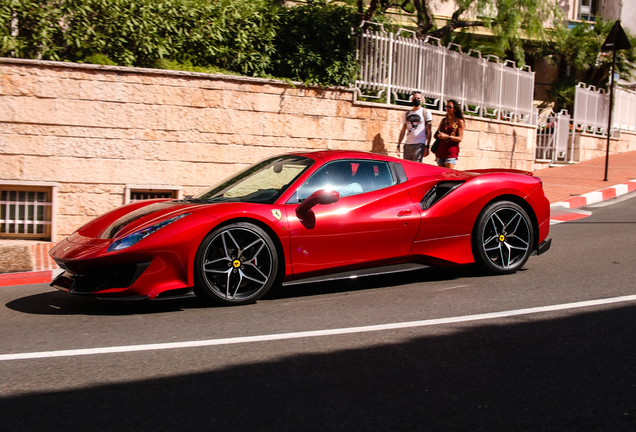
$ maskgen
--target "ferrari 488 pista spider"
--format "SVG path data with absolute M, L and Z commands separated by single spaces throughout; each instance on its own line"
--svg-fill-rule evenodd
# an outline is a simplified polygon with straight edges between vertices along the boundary
M 282 155 L 262 161 L 209 189 L 181 200 L 156 200 L 140 201 L 117 208 L 84 225 L 52 249 L 50 254 L 64 271 L 51 285 L 66 292 L 111 299 L 151 299 L 195 295 L 226 304 L 241 304 L 255 301 L 277 283 L 288 284 L 412 268 L 416 266 L 477 264 L 490 273 L 500 274 L 513 273 L 523 266 L 531 254 L 545 252 L 549 247 L 549 203 L 544 194 L 541 181 L 527 172 L 508 170 L 478 170 L 463 172 L 369 153 L 342 151 L 321 151 Z

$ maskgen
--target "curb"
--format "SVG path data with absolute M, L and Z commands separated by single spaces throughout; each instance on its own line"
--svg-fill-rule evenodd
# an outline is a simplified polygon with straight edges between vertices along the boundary
M 588 193 L 568 199 L 567 200 L 551 204 L 551 207 L 562 207 L 572 209 L 574 209 L 597 203 L 618 197 L 634 191 L 636 191 L 636 180 L 630 180 L 629 182 L 617 185 L 604 189 Z
M 36 271 L 28 272 L 23 272 L 0 274 L 0 287 L 32 284 L 49 283 L 58 275 L 64 271 L 59 269 L 57 270 Z
M 613 186 L 603 189 L 578 196 L 559 202 L 550 205 L 551 210 L 550 225 L 581 219 L 589 216 L 593 213 L 583 210 L 575 210 L 583 207 L 616 198 L 629 193 L 636 191 L 636 180 L 630 180 L 629 182 Z

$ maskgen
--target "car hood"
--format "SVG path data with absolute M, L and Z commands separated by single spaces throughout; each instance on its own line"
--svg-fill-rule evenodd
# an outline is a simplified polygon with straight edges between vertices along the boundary
M 192 212 L 202 205 L 175 201 L 154 201 L 152 202 L 140 202 L 127 205 L 120 207 L 97 218 L 85 225 L 78 230 L 78 234 L 84 237 L 100 239 L 112 239 L 121 237 L 138 230 L 152 225 L 164 220 L 187 213 Z
M 116 237 L 118 233 L 125 235 L 143 226 L 153 224 L 159 221 L 159 219 L 165 219 L 183 214 L 189 206 L 178 205 L 178 203 L 170 202 L 160 202 L 139 208 L 124 215 L 113 222 L 101 233 L 100 238 L 107 239 L 111 239 Z

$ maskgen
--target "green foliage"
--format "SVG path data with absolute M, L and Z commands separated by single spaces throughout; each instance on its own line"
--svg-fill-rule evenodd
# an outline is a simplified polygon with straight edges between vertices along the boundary
M 491 45 L 496 52 L 507 53 L 505 57 L 512 58 L 520 68 L 525 66 L 524 40 L 530 40 L 541 41 L 547 39 L 546 26 L 553 26 L 562 20 L 562 12 L 555 0 L 469 0 L 469 3 L 474 3 L 476 8 L 481 15 L 480 20 L 484 23 L 483 27 L 491 30 L 494 34 Z
M 311 83 L 323 84 L 348 85 L 356 76 L 358 67 L 355 57 L 355 34 L 351 31 L 357 25 L 357 17 L 353 8 L 320 2 L 315 3 L 281 10 L 280 28 L 276 40 L 276 52 L 272 73 Z
M 193 72 L 210 73 L 214 74 L 233 75 L 241 75 L 237 72 L 233 72 L 219 67 L 213 66 L 194 66 L 191 62 L 187 61 L 181 63 L 175 60 L 167 59 L 160 59 L 155 62 L 156 63 L 152 66 L 157 69 L 173 70 Z
M 462 29 L 461 31 L 455 32 L 446 36 L 442 39 L 442 43 L 445 47 L 451 42 L 460 45 L 462 48 L 462 52 L 467 53 L 471 50 L 479 51 L 483 57 L 490 55 L 496 56 L 499 58 L 506 58 L 507 54 L 505 50 L 501 45 L 501 41 L 495 38 L 477 37 L 466 29 Z
M 551 84 L 552 88 L 549 94 L 555 101 L 557 109 L 565 108 L 571 110 L 573 106 L 574 86 L 580 82 L 600 88 L 608 88 L 612 62 L 612 53 L 600 53 L 600 48 L 614 25 L 613 21 L 598 20 L 594 24 L 586 23 L 581 23 L 571 29 L 561 25 L 557 26 L 554 30 L 549 41 L 541 46 L 537 52 L 537 56 L 542 57 L 556 68 L 558 74 Z M 626 31 L 633 48 L 629 50 L 617 50 L 616 71 L 622 79 L 629 81 L 634 75 L 636 60 L 636 38 Z
M 83 61 L 86 63 L 102 65 L 116 65 L 116 63 L 108 57 L 106 55 L 100 54 L 92 54 L 94 55 L 90 55 Z
M 562 109 L 567 109 L 569 113 L 573 113 L 575 90 L 577 83 L 573 77 L 564 76 L 562 77 L 558 77 L 554 80 L 551 83 L 550 89 L 548 91 L 548 96 L 555 101 L 554 111 L 558 112 Z
M 266 0 L 3 0 L 0 4 L 0 56 L 146 67 L 168 67 L 182 70 L 225 71 L 260 77 L 276 76 L 329 85 L 348 84 L 355 74 L 355 52 L 350 28 L 354 24 L 352 9 L 320 2 L 296 8 L 282 8 Z M 290 43 L 288 38 L 299 44 Z
M 200 0 L 60 0 L 63 5 L 62 16 L 53 21 L 64 23 L 57 28 L 61 42 L 56 45 L 64 47 L 50 56 L 54 59 L 64 58 L 75 62 L 96 53 L 105 55 L 120 65 L 152 67 L 157 59 L 170 58 L 196 65 L 211 65 L 236 70 L 248 75 L 257 75 L 269 64 L 268 55 L 273 51 L 272 40 L 276 32 L 272 27 L 263 25 L 268 13 L 266 1 L 260 0 L 209 1 Z M 25 56 L 36 57 L 31 49 Z M 45 52 L 41 54 L 45 58 L 50 55 Z
M 0 3 L 0 54 L 12 52 L 15 48 L 15 38 L 11 34 L 11 25 L 13 17 L 14 6 L 15 0 L 6 0 L 1 2 Z
M 513 59 L 522 68 L 525 64 L 525 56 L 523 46 L 525 40 L 542 40 L 546 38 L 546 28 L 562 20 L 562 13 L 556 0 L 441 0 L 444 3 L 453 2 L 455 9 L 450 18 L 433 16 L 432 12 L 438 4 L 440 0 L 379 0 L 381 5 L 390 5 L 410 15 L 418 37 L 432 36 L 441 39 L 444 44 L 460 39 L 466 39 L 465 35 L 478 29 L 486 29 L 492 33 L 487 44 L 482 40 L 477 45 L 468 48 L 478 49 L 481 44 L 485 54 L 492 54 Z M 358 3 L 368 4 L 369 2 L 362 0 L 354 0 Z M 377 13 L 384 11 L 381 6 Z

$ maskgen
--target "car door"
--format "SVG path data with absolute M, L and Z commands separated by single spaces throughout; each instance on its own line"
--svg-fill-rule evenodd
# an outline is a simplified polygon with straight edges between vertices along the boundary
M 397 184 L 387 162 L 368 160 L 333 161 L 320 168 L 300 187 L 286 209 L 290 231 L 291 261 L 294 275 L 351 267 L 373 266 L 405 257 L 409 252 L 418 229 L 420 220 L 420 211 L 402 185 Z M 341 197 L 334 204 L 319 204 L 312 207 L 308 216 L 299 218 L 295 211 L 300 202 L 317 190 L 337 190 Z

